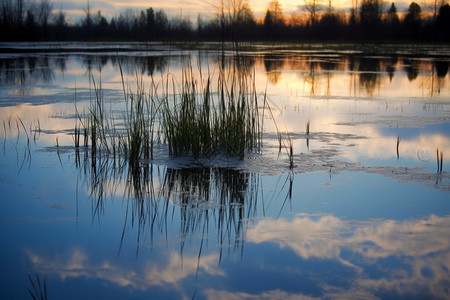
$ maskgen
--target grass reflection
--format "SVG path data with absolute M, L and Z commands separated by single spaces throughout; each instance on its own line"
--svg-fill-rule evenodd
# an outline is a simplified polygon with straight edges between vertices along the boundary
M 86 149 L 81 151 L 77 148 L 75 157 L 77 169 L 85 180 L 92 202 L 92 218 L 100 220 L 104 213 L 105 202 L 119 193 L 123 193 L 126 203 L 126 210 L 119 252 L 120 253 L 128 225 L 137 228 L 137 253 L 139 250 L 140 240 L 145 231 L 153 244 L 154 235 L 159 233 L 167 237 L 167 229 L 170 219 L 179 224 L 180 250 L 182 254 L 186 242 L 200 235 L 201 239 L 199 247 L 199 260 L 201 255 L 204 239 L 208 237 L 209 231 L 212 227 L 216 233 L 217 244 L 220 252 L 219 260 L 222 256 L 222 249 L 232 245 L 234 249 L 242 249 L 245 232 L 243 220 L 256 216 L 256 210 L 260 180 L 259 175 L 229 168 L 205 166 L 201 165 L 182 168 L 161 167 L 147 162 L 141 162 L 137 164 L 129 164 L 125 159 L 121 163 L 106 156 L 90 156 L 90 152 Z M 179 215 L 180 220 L 176 221 L 172 218 Z
M 45 276 L 43 276 L 41 281 L 39 274 L 36 274 L 36 278 L 34 280 L 29 274 L 28 276 L 30 286 L 31 284 L 31 288 L 27 287 L 26 285 L 26 289 L 30 295 L 32 300 L 46 300 L 48 299 L 47 294 L 47 288 Z
M 196 167 L 180 169 L 167 169 L 162 189 L 165 199 L 172 202 L 180 207 L 180 223 L 181 245 L 183 249 L 185 241 L 196 232 L 201 232 L 202 236 L 201 247 L 203 243 L 203 239 L 208 233 L 210 222 L 214 226 L 217 233 L 217 239 L 221 258 L 224 245 L 234 245 L 235 249 L 242 248 L 245 232 L 242 221 L 256 215 L 256 205 L 258 201 L 258 192 L 259 176 L 255 174 L 232 169 L 215 167 Z

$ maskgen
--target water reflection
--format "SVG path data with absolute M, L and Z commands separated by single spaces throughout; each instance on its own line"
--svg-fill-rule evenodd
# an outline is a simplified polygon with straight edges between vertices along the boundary
M 432 63 L 434 64 L 434 69 L 437 75 L 437 86 L 436 88 L 432 88 L 432 91 L 436 89 L 438 94 L 440 94 L 442 89 L 443 90 L 444 90 L 446 82 L 445 78 L 446 78 L 449 66 L 449 61 L 444 61 L 436 60 Z
M 407 77 L 409 81 L 413 81 L 416 79 L 417 79 L 419 71 L 419 65 L 417 60 L 405 59 L 404 59 L 403 63 L 406 74 L 407 72 Z
M 73 69 L 73 58 L 80 62 L 82 73 L 86 76 L 95 72 L 100 74 L 108 65 L 112 65 L 116 72 L 119 73 L 119 65 L 123 68 L 124 75 L 134 75 L 138 74 L 150 76 L 157 72 L 164 73 L 168 65 L 169 56 L 153 56 L 137 55 L 139 56 L 117 55 L 65 55 L 62 54 L 53 56 L 48 55 L 0 58 L 0 82 L 2 86 L 10 91 L 21 87 L 21 95 L 26 95 L 26 88 L 30 89 L 41 84 L 57 84 L 65 79 L 58 77 L 66 73 L 69 63 L 71 68 L 70 72 L 77 72 Z
M 162 190 L 166 200 L 171 202 L 180 207 L 180 221 L 181 251 L 183 251 L 185 243 L 190 243 L 189 240 L 197 233 L 201 233 L 202 237 L 198 255 L 202 252 L 203 242 L 203 236 L 208 236 L 211 227 L 217 238 L 220 261 L 225 244 L 243 252 L 245 229 L 242 225 L 243 219 L 255 217 L 258 192 L 258 177 L 253 174 L 232 169 L 212 167 L 194 167 L 196 168 L 167 169 Z
M 267 75 L 268 80 L 273 84 L 277 84 L 279 79 L 280 79 L 281 73 L 284 67 L 285 61 L 285 59 L 282 55 L 281 57 L 276 55 L 270 54 L 266 54 L 263 59 L 264 63 L 264 67 Z
M 449 62 L 447 61 L 445 61 L 435 60 L 433 63 L 435 70 L 436 68 L 437 77 L 440 78 L 445 78 L 447 74 L 449 66 Z
M 21 86 L 29 86 L 36 85 L 40 83 L 51 83 L 55 77 L 53 69 L 65 70 L 64 60 L 58 59 L 51 59 L 46 56 L 27 56 L 29 57 L 0 58 L 0 84 L 5 87 L 10 86 L 14 87 Z
M 184 243 L 198 232 L 205 236 L 212 227 L 216 230 L 220 255 L 222 255 L 222 245 L 233 245 L 237 249 L 242 247 L 243 236 L 245 232 L 242 227 L 242 220 L 256 215 L 256 207 L 258 196 L 259 175 L 228 168 L 203 166 L 176 168 L 163 167 L 144 162 L 131 165 L 125 159 L 102 155 L 91 156 L 87 148 L 75 150 L 75 164 L 81 175 L 92 201 L 92 217 L 101 221 L 107 201 L 117 196 L 125 195 L 127 211 L 121 238 L 121 247 L 125 236 L 126 226 L 137 227 L 139 241 L 142 232 L 147 232 L 153 237 L 154 233 L 167 230 L 166 225 L 169 217 L 174 218 L 169 208 L 174 205 L 180 209 L 179 229 L 181 252 L 183 252 Z
M 450 265 L 450 235 L 448 231 L 450 220 L 449 216 L 441 217 L 432 215 L 425 219 L 400 221 L 386 220 L 368 220 L 364 221 L 350 220 L 344 220 L 331 216 L 312 216 L 299 214 L 291 221 L 285 220 L 277 220 L 269 218 L 260 221 L 247 231 L 246 241 L 259 244 L 268 242 L 276 244 L 282 249 L 289 249 L 304 260 L 321 259 L 339 261 L 343 266 L 356 270 L 357 278 L 348 278 L 351 291 L 366 292 L 374 296 L 384 292 L 393 295 L 413 295 L 422 294 L 444 299 L 450 295 L 447 288 Z M 343 296 L 348 295 L 346 290 L 335 286 L 333 294 Z M 385 275 L 381 278 L 377 278 L 377 271 Z
M 368 95 L 373 96 L 375 90 L 380 88 L 380 60 L 376 59 L 363 57 L 359 61 L 358 65 L 359 65 L 358 71 L 360 72 L 360 86 L 365 90 L 366 90 Z
M 197 256 L 189 256 L 185 255 L 183 258 L 177 253 L 173 251 L 161 256 L 159 261 L 155 261 L 147 260 L 138 267 L 118 264 L 116 260 L 99 260 L 95 257 L 91 257 L 85 250 L 79 249 L 73 249 L 54 257 L 37 253 L 32 250 L 27 251 L 28 257 L 35 269 L 51 276 L 57 276 L 62 280 L 78 278 L 93 279 L 101 279 L 112 283 L 120 287 L 127 287 L 137 290 L 145 291 L 157 287 L 168 289 L 174 288 L 179 290 L 183 280 L 198 273 L 198 269 L 207 274 L 214 276 L 225 276 L 224 272 L 217 264 L 217 255 L 212 254 L 203 256 L 200 263 Z M 179 291 L 183 294 L 183 290 Z
M 416 95 L 426 90 L 426 94 L 432 96 L 444 96 L 449 94 L 444 88 L 446 83 L 449 62 L 448 58 L 424 59 L 414 58 L 409 55 L 370 56 L 363 53 L 335 53 L 307 51 L 274 51 L 261 54 L 243 51 L 237 56 L 229 54 L 222 56 L 213 51 L 193 51 L 174 55 L 167 55 L 163 52 L 151 53 L 134 52 L 130 53 L 73 54 L 39 55 L 35 54 L 22 57 L 10 56 L 0 57 L 0 80 L 4 91 L 8 93 L 30 94 L 25 87 L 31 88 L 39 84 L 59 84 L 66 81 L 63 75 L 69 67 L 71 73 L 79 67 L 85 81 L 89 79 L 88 74 L 114 71 L 117 75 L 121 66 L 125 75 L 135 76 L 137 74 L 149 77 L 159 74 L 165 74 L 174 64 L 187 65 L 189 61 L 196 61 L 211 73 L 217 66 L 237 72 L 249 74 L 255 70 L 260 70 L 271 85 L 284 85 L 290 83 L 286 75 L 293 72 L 297 77 L 296 81 L 308 86 L 302 91 L 296 91 L 297 96 L 307 95 L 330 96 L 387 95 L 395 94 Z M 73 79 L 81 82 L 83 78 Z M 257 88 L 264 91 L 265 86 Z
M 260 298 L 278 296 L 295 298 L 304 295 L 322 298 L 344 298 L 357 295 L 367 298 L 374 298 L 382 296 L 395 297 L 410 297 L 420 295 L 426 298 L 445 298 L 449 297 L 450 237 L 449 233 L 450 217 L 432 215 L 424 219 L 411 219 L 402 221 L 386 220 L 346 220 L 330 215 L 317 216 L 305 214 L 298 214 L 290 220 L 269 218 L 250 220 L 244 239 L 247 244 L 252 246 L 251 260 L 239 262 L 254 275 L 253 281 L 259 282 L 267 270 L 281 275 L 280 280 L 288 280 L 292 277 L 309 281 L 313 273 L 320 277 L 320 282 L 313 281 L 308 289 L 298 282 L 288 290 L 270 288 L 271 284 L 267 282 L 263 292 L 255 293 L 240 285 L 224 289 L 214 288 L 200 284 L 200 288 L 197 292 L 200 298 L 222 299 L 232 295 L 237 299 Z M 240 281 L 245 275 L 239 275 L 233 272 L 227 265 L 235 265 L 231 260 L 225 260 L 222 266 L 218 265 L 219 257 L 214 252 L 204 251 L 200 257 L 188 254 L 183 257 L 178 253 L 170 250 L 145 259 L 136 266 L 129 266 L 119 261 L 98 258 L 93 254 L 81 249 L 71 249 L 54 256 L 27 250 L 28 257 L 36 271 L 65 280 L 71 278 L 101 279 L 113 283 L 118 286 L 143 291 L 161 287 L 165 289 L 175 288 L 179 296 L 192 294 L 191 277 L 208 275 L 210 283 L 236 275 Z M 290 253 L 294 253 L 298 259 L 293 259 Z M 330 273 L 329 268 L 335 271 Z
M 388 74 L 390 82 L 392 82 L 397 65 L 399 60 L 397 56 L 393 56 L 391 57 L 386 59 L 386 63 L 385 61 L 386 67 L 386 71 Z
M 135 295 L 139 292 L 170 291 L 170 298 L 293 298 L 308 297 L 327 298 L 391 298 L 399 297 L 448 298 L 450 249 L 449 218 L 446 214 L 446 196 L 450 188 L 447 156 L 450 151 L 448 112 L 448 56 L 420 58 L 411 55 L 375 56 L 357 52 L 286 51 L 245 52 L 221 56 L 213 51 L 188 51 L 171 56 L 160 53 L 35 54 L 21 58 L 0 58 L 2 107 L 0 114 L 3 155 L 1 163 L 0 185 L 8 196 L 1 220 L 7 240 L 2 252 L 7 269 L 16 272 L 10 281 L 25 281 L 19 277 L 30 272 L 16 267 L 25 260 L 20 249 L 25 249 L 33 271 L 47 276 L 50 288 L 72 288 L 81 282 L 96 291 L 109 289 Z M 144 82 L 169 74 L 176 80 L 183 67 L 200 65 L 204 73 L 217 75 L 217 67 L 228 76 L 254 76 L 257 91 L 267 95 L 282 134 L 291 138 L 293 146 L 292 168 L 284 150 L 280 155 L 278 136 L 272 120 L 265 122 L 264 147 L 262 152 L 238 162 L 220 156 L 213 161 L 168 158 L 165 141 L 156 142 L 154 160 L 142 160 L 130 165 L 126 159 L 99 151 L 93 156 L 90 146 L 74 148 L 73 134 L 75 121 L 73 87 L 76 81 L 78 107 L 81 112 L 89 97 L 87 75 L 101 76 L 110 91 L 104 90 L 105 99 L 122 92 L 119 65 L 127 77 L 142 76 Z M 123 121 L 123 99 L 110 105 L 114 120 Z M 21 89 L 24 96 L 10 101 L 9 95 Z M 38 102 L 34 93 L 38 88 L 47 102 Z M 375 203 L 380 205 L 375 213 L 367 213 Z M 375 191 L 375 195 L 366 201 L 367 190 Z M 59 177 L 55 184 L 48 178 L 52 176 Z M 376 195 L 385 186 L 390 189 Z M 23 87 L 35 88 L 33 93 Z

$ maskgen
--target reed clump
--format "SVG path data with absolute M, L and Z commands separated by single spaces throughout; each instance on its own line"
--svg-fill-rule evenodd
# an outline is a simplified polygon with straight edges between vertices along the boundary
M 254 75 L 242 75 L 231 72 L 227 74 L 221 71 L 217 77 L 209 74 L 204 80 L 200 69 L 198 74 L 194 74 L 192 67 L 185 67 L 182 72 L 181 81 L 177 82 L 170 73 L 163 77 L 157 85 L 152 77 L 149 90 L 145 89 L 142 76 L 135 75 L 136 90 L 127 87 L 121 71 L 126 109 L 123 113 L 123 123 L 116 122 L 114 113 L 106 111 L 101 85 L 93 77 L 94 96 L 90 103 L 89 112 L 83 121 L 77 110 L 77 115 L 80 125 L 76 124 L 74 135 L 75 147 L 80 147 L 82 131 L 85 137 L 85 147 L 90 140 L 92 158 L 105 153 L 111 155 L 116 159 L 126 158 L 131 165 L 135 165 L 142 159 L 153 159 L 154 143 L 162 141 L 167 143 L 170 156 L 210 157 L 222 154 L 244 158 L 246 152 L 260 148 L 262 136 L 258 106 L 258 98 L 255 87 Z
M 195 158 L 202 157 L 209 157 L 222 154 L 244 158 L 246 151 L 251 151 L 260 146 L 261 142 L 261 136 L 260 117 L 258 111 L 258 99 L 253 79 L 233 73 L 227 77 L 222 71 L 217 77 L 217 90 L 213 92 L 212 76 L 208 76 L 200 85 L 196 81 L 191 68 L 186 68 L 182 75 L 181 89 L 178 94 L 174 84 L 171 98 L 167 93 L 162 106 L 163 128 L 169 148 L 169 155 L 174 156 L 190 155 Z

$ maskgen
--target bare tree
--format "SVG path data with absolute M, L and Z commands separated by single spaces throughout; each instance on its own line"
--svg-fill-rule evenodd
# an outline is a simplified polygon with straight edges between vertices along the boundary
M 83 21 L 83 25 L 89 30 L 92 26 L 92 16 L 90 10 L 90 5 L 89 0 L 87 0 L 87 5 L 86 9 L 83 9 L 83 10 L 85 14 L 85 19 Z
M 422 0 L 421 3 L 421 8 L 422 6 L 425 10 L 432 11 L 433 13 L 433 20 L 436 20 L 438 9 L 439 5 L 442 5 L 444 4 L 444 0 Z M 440 4 L 439 3 L 440 1 Z
M 358 22 L 358 16 L 357 12 L 358 8 L 358 0 L 352 0 L 352 6 L 350 10 L 351 12 L 350 18 L 349 22 L 351 27 L 354 28 Z
M 284 23 L 284 19 L 282 11 L 281 6 L 277 0 L 273 0 L 275 1 L 270 2 L 268 6 L 264 20 L 264 27 L 266 38 L 276 38 L 276 39 L 280 38 L 281 31 L 280 30 Z
M 3 26 L 18 28 L 23 22 L 24 13 L 25 13 L 23 0 L 1 0 L 1 13 Z
M 214 8 L 216 12 L 216 18 L 220 26 L 222 45 L 225 39 L 226 29 L 230 29 L 231 33 L 231 37 L 236 43 L 238 36 L 238 29 L 244 22 L 248 22 L 250 18 L 253 20 L 253 13 L 250 8 L 249 4 L 249 0 L 217 0 L 217 2 L 213 2 L 211 3 Z
M 42 27 L 46 28 L 48 24 L 48 21 L 50 17 L 53 6 L 53 4 L 48 0 L 40 0 L 40 1 L 37 8 L 38 10 L 38 22 Z
M 278 24 L 280 25 L 284 23 L 284 19 L 282 9 L 280 3 L 279 4 L 278 0 L 274 0 L 269 3 L 268 10 L 270 12 L 272 21 L 274 24 Z
M 304 0 L 305 6 L 306 11 L 309 13 L 310 17 L 310 21 L 311 25 L 315 25 L 315 24 L 317 21 L 317 13 L 319 9 L 320 4 L 320 0 Z M 331 0 L 329 0 L 330 4 L 331 7 Z

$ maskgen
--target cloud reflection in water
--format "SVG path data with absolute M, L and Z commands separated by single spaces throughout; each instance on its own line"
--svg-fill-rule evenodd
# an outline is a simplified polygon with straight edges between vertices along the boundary
M 426 219 L 398 221 L 390 220 L 368 220 L 364 221 L 350 220 L 345 220 L 329 215 L 317 217 L 302 214 L 297 216 L 292 220 L 266 218 L 260 221 L 247 231 L 247 240 L 257 244 L 270 242 L 276 244 L 281 248 L 287 248 L 303 259 L 335 260 L 357 270 L 359 274 L 357 278 L 347 278 L 351 281 L 352 293 L 366 291 L 374 295 L 385 292 L 389 294 L 393 293 L 405 296 L 410 294 L 415 295 L 422 293 L 438 298 L 445 298 L 450 295 L 447 287 L 450 286 L 449 274 L 450 264 L 450 216 L 440 217 L 433 215 Z M 324 286 L 324 293 L 332 298 L 349 296 L 344 289 L 334 286 Z M 386 275 L 379 278 L 375 274 L 371 274 L 374 267 Z M 392 265 L 389 261 L 396 261 Z
M 179 253 L 172 251 L 168 254 L 166 260 L 154 261 L 147 261 L 142 264 L 140 268 L 134 268 L 123 265 L 107 260 L 101 262 L 97 262 L 84 251 L 79 249 L 74 249 L 65 255 L 54 257 L 47 257 L 28 250 L 28 256 L 35 269 L 39 272 L 60 277 L 63 281 L 69 278 L 76 278 L 83 277 L 91 279 L 99 279 L 108 281 L 122 287 L 131 287 L 132 289 L 144 291 L 155 287 L 170 288 L 179 288 L 179 284 L 189 276 L 195 275 L 198 269 L 207 274 L 214 276 L 225 276 L 224 271 L 217 266 L 218 256 L 214 254 L 202 256 L 200 262 L 196 256 L 186 256 L 181 257 Z
M 198 293 L 199 298 L 216 299 L 306 299 L 321 298 L 370 299 L 383 298 L 383 294 L 392 297 L 418 297 L 445 298 L 449 297 L 450 241 L 450 216 L 443 217 L 432 215 L 425 219 L 397 221 L 391 220 L 344 220 L 331 215 L 318 215 L 298 214 L 292 220 L 267 218 L 255 220 L 251 218 L 246 233 L 246 243 L 255 245 L 257 250 L 248 254 L 255 258 L 270 250 L 270 256 L 284 256 L 290 249 L 300 260 L 300 264 L 296 262 L 291 264 L 292 268 L 298 268 L 299 280 L 310 272 L 309 268 L 327 268 L 322 279 L 315 283 L 317 289 L 313 295 L 302 290 L 270 289 L 270 284 L 256 293 L 242 290 L 238 287 L 222 285 L 221 289 L 213 289 L 203 283 Z M 81 277 L 105 280 L 121 287 L 126 287 L 138 291 L 147 291 L 158 287 L 164 289 L 173 288 L 186 296 L 186 279 L 198 272 L 217 279 L 234 276 L 232 269 L 228 269 L 226 260 L 219 264 L 219 256 L 214 252 L 205 251 L 199 262 L 198 256 L 182 255 L 173 251 L 167 252 L 163 259 L 154 257 L 145 260 L 138 269 L 107 260 L 96 263 L 93 257 L 81 250 L 74 249 L 65 256 L 49 257 L 29 251 L 28 256 L 37 272 L 59 276 L 62 280 Z M 241 263 L 252 272 L 258 282 L 267 270 L 244 259 Z M 338 262 L 341 268 L 354 271 L 334 274 L 334 262 Z M 264 261 L 267 268 L 283 268 L 275 261 Z M 333 280 L 334 276 L 342 277 L 339 284 Z M 285 276 L 293 276 L 292 270 L 287 270 Z M 276 244 L 280 249 L 266 246 Z

